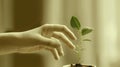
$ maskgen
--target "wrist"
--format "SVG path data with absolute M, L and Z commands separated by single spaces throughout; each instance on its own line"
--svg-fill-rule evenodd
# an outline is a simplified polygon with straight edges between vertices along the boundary
M 3 54 L 6 53 L 6 54 L 9 53 L 15 53 L 16 51 L 16 49 L 18 49 L 20 45 L 17 45 L 20 43 L 17 43 L 19 40 L 21 36 L 20 33 L 16 32 L 12 32 L 8 33 L 0 33 L 0 54 L 3 53 Z

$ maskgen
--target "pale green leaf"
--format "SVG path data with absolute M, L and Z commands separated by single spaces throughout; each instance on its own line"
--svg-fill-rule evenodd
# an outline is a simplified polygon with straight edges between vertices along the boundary
M 91 41 L 91 39 L 83 39 L 83 41 Z
M 73 15 L 70 21 L 70 25 L 71 23 L 72 28 L 77 28 L 79 30 L 81 26 L 81 25 L 78 19 L 74 16 Z
M 81 33 L 83 34 L 81 35 L 85 35 L 93 31 L 92 29 L 88 28 L 83 28 Z

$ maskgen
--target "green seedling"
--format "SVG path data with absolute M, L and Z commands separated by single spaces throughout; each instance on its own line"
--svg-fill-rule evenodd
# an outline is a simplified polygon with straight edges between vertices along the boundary
M 70 22 L 70 24 L 73 29 L 77 29 L 77 33 L 78 32 L 80 36 L 79 35 L 80 40 L 80 44 L 79 45 L 75 45 L 76 47 L 75 54 L 76 52 L 79 57 L 78 62 L 80 62 L 80 46 L 82 41 L 91 41 L 91 39 L 84 39 L 85 36 L 93 31 L 94 30 L 89 27 L 82 27 L 81 23 L 80 22 L 77 18 L 78 17 L 72 16 Z

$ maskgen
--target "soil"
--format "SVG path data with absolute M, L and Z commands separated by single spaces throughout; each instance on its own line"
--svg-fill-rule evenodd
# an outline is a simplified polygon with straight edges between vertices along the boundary
M 77 64 L 71 64 L 71 67 L 95 67 L 90 65 L 85 65 Z

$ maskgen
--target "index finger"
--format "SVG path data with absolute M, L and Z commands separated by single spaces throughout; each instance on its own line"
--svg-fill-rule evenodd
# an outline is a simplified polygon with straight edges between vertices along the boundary
M 57 31 L 62 32 L 67 35 L 72 39 L 76 40 L 77 38 L 73 33 L 67 26 L 58 24 L 45 24 L 45 27 L 47 27 L 47 30 L 52 31 Z

